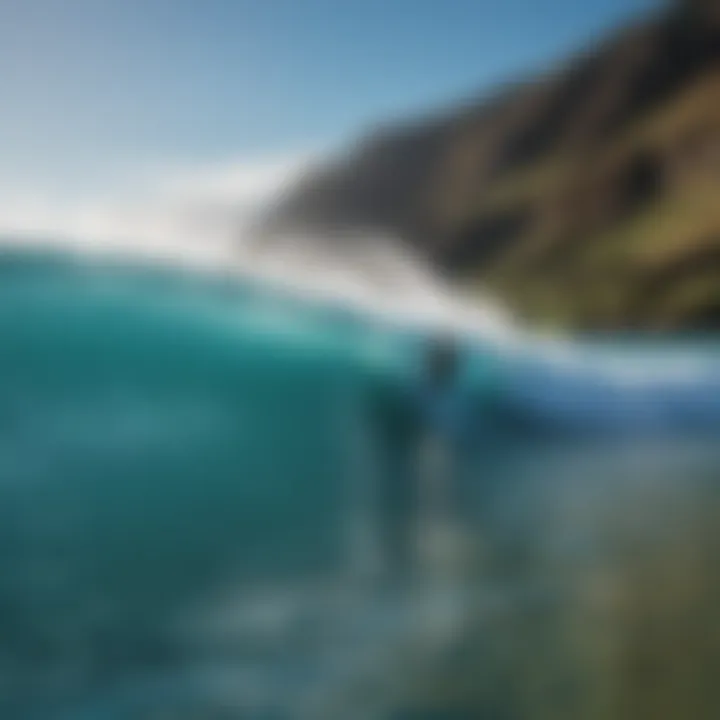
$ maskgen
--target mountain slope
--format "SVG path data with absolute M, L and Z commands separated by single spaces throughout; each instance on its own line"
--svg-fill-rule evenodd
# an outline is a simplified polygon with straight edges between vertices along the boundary
M 526 317 L 541 322 L 588 328 L 642 328 L 663 329 L 720 327 L 720 12 L 714 0 L 696 0 L 676 5 L 657 16 L 615 34 L 591 52 L 575 58 L 556 72 L 505 88 L 491 98 L 404 126 L 400 125 L 375 134 L 338 161 L 311 174 L 273 209 L 267 227 L 325 231 L 348 227 L 375 228 L 396 233 L 467 288 L 490 287 Z

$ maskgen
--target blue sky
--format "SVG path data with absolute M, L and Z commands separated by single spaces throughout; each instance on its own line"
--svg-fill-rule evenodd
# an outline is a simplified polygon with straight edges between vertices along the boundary
M 186 176 L 196 166 L 204 168 L 247 162 L 252 166 L 340 145 L 374 123 L 434 108 L 486 90 L 500 81 L 543 68 L 630 16 L 658 5 L 658 0 L 1 0 L 0 5 L 0 159 L 0 189 L 59 195 L 95 194 L 135 182 L 139 168 L 181 167 Z

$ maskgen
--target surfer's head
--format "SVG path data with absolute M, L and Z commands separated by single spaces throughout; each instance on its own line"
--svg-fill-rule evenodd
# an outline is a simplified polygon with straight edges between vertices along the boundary
M 431 339 L 426 360 L 426 377 L 430 384 L 436 387 L 445 387 L 453 383 L 457 376 L 459 369 L 459 350 L 456 340 L 449 336 L 442 336 Z

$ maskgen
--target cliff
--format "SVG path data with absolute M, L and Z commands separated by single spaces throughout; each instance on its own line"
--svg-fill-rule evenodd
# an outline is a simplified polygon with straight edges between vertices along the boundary
M 269 229 L 301 229 L 315 232 L 358 227 L 393 233 L 422 252 L 438 268 L 468 290 L 490 288 L 526 318 L 536 322 L 591 329 L 703 329 L 720 327 L 720 2 L 710 0 L 690 0 L 618 32 L 550 73 L 502 88 L 493 95 L 420 120 L 379 130 L 333 163 L 312 172 L 272 210 L 265 225 Z

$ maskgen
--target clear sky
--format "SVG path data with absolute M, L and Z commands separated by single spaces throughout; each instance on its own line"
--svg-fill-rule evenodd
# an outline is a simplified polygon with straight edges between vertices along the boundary
M 0 188 L 39 192 L 92 192 L 128 181 L 139 167 L 204 167 L 219 163 L 254 163 L 340 145 L 373 123 L 429 109 L 484 91 L 500 81 L 544 68 L 626 18 L 658 5 L 658 0 L 0 0 Z

